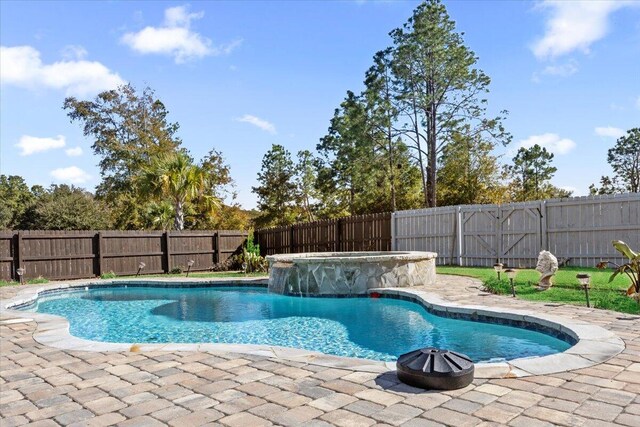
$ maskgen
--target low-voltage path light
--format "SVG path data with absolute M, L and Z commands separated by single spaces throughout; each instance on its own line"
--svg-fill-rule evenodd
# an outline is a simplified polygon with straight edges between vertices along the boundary
M 192 259 L 190 260 L 188 260 L 187 264 L 188 268 L 187 270 L 186 277 L 188 277 L 191 268 L 194 264 L 196 262 Z
M 494 270 L 496 271 L 499 282 L 501 279 L 501 273 L 503 270 L 504 265 L 501 263 L 497 263 L 493 265 Z
M 140 262 L 138 265 L 138 269 L 136 275 L 136 277 L 139 276 L 140 272 L 146 267 L 146 264 L 144 262 Z
M 585 293 L 587 307 L 591 308 L 590 307 L 589 293 L 590 285 L 590 275 L 585 273 L 580 273 L 576 275 L 576 277 Z
M 516 297 L 515 289 L 514 284 L 514 280 L 516 276 L 517 272 L 517 270 L 513 269 L 507 269 L 503 271 L 505 272 L 505 273 L 509 279 L 513 297 Z
M 25 285 L 23 276 L 26 270 L 22 267 L 16 269 L 16 272 L 19 277 L 20 286 L 21 285 Z

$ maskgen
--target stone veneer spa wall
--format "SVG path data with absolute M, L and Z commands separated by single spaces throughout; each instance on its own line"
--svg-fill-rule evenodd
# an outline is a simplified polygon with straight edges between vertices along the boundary
M 409 287 L 434 284 L 436 278 L 435 265 L 436 253 L 430 252 L 345 252 L 343 253 L 313 253 L 289 254 L 266 256 L 270 266 L 269 291 L 277 293 L 291 295 L 365 295 L 368 289 L 394 287 Z

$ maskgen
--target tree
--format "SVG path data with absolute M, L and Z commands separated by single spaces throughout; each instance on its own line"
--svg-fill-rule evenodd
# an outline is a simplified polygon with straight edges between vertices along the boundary
M 507 195 L 507 188 L 502 183 L 503 178 L 497 157 L 490 155 L 496 144 L 485 140 L 480 135 L 470 136 L 466 133 L 459 133 L 452 136 L 452 142 L 444 147 L 440 162 L 440 170 L 438 176 L 438 198 L 440 206 L 467 204 L 475 204 L 500 203 L 506 201 Z
M 450 19 L 445 7 L 439 0 L 429 0 L 419 5 L 404 26 L 391 32 L 394 43 L 393 56 L 393 67 L 400 91 L 398 98 L 405 105 L 408 112 L 409 126 L 406 133 L 413 133 L 420 164 L 424 171 L 423 154 L 427 157 L 425 186 L 425 195 L 428 206 L 435 207 L 437 202 L 436 196 L 437 158 L 442 149 L 451 141 L 454 134 L 469 128 L 471 135 L 482 134 L 504 144 L 508 143 L 511 137 L 502 126 L 503 117 L 486 118 L 486 99 L 482 98 L 489 90 L 490 78 L 475 67 L 478 59 L 472 51 L 464 45 L 462 34 L 455 32 L 455 23 Z M 422 153 L 420 126 L 423 130 L 426 143 L 426 152 Z
M 316 208 L 315 201 L 318 197 L 316 186 L 317 177 L 316 168 L 316 162 L 312 153 L 307 150 L 302 150 L 297 153 L 297 163 L 295 167 L 295 181 L 298 191 L 298 204 L 302 211 L 300 220 L 305 221 L 314 221 Z
M 340 216 L 367 213 L 367 207 L 371 199 L 371 191 L 379 191 L 375 186 L 374 174 L 379 170 L 375 157 L 375 147 L 370 131 L 370 121 L 368 120 L 366 106 L 362 99 L 349 90 L 345 99 L 335 111 L 327 133 L 316 147 L 321 157 L 318 163 L 318 175 L 317 186 L 322 196 L 322 201 L 330 216 Z
M 611 166 L 615 174 L 614 181 L 618 180 L 623 191 L 634 192 L 640 192 L 640 128 L 633 128 L 628 130 L 626 135 L 619 138 L 614 147 L 608 150 L 607 161 Z
M 12 176 L 0 175 L 0 229 L 15 229 L 22 223 L 25 212 L 35 203 L 36 197 L 27 185 L 22 177 L 18 176 Z
M 43 192 L 34 204 L 25 212 L 20 228 L 25 229 L 54 230 L 82 230 L 109 229 L 111 225 L 109 221 L 109 214 L 108 209 L 103 202 L 95 199 L 92 194 L 79 187 L 64 185 L 53 185 Z
M 609 195 L 614 194 L 619 192 L 623 192 L 622 187 L 619 182 L 614 179 L 612 179 L 608 176 L 602 176 L 600 180 L 600 187 L 596 187 L 594 183 L 589 186 L 589 191 L 590 195 Z
M 514 201 L 522 201 L 535 200 L 558 197 L 569 197 L 572 193 L 554 186 L 549 182 L 558 169 L 551 165 L 554 155 L 539 145 L 536 144 L 529 148 L 521 147 L 513 159 L 513 164 L 507 168 L 513 177 L 512 188 L 512 197 Z
M 206 213 L 212 211 L 219 203 L 218 199 L 211 194 L 213 187 L 211 182 L 212 174 L 204 167 L 193 164 L 193 160 L 184 152 L 175 152 L 154 157 L 149 166 L 143 167 L 141 172 L 135 181 L 142 195 L 150 196 L 153 201 L 165 201 L 170 203 L 174 213 L 174 229 L 183 231 L 185 222 L 185 208 L 197 201 L 201 201 L 200 207 L 205 209 Z
M 251 189 L 258 196 L 258 207 L 261 213 L 255 220 L 256 227 L 281 226 L 293 224 L 297 218 L 296 209 L 297 192 L 295 181 L 295 167 L 290 154 L 282 145 L 273 144 L 271 149 L 267 152 L 263 158 L 261 170 L 258 174 L 258 181 L 260 185 Z
M 374 140 L 378 149 L 386 158 L 386 168 L 390 194 L 390 211 L 395 211 L 397 207 L 396 198 L 396 163 L 394 159 L 395 148 L 396 144 L 394 140 L 396 133 L 394 125 L 399 113 L 394 101 L 394 95 L 391 58 L 391 50 L 387 49 L 374 54 L 374 65 L 366 72 L 365 83 L 366 88 L 363 94 L 366 102 L 368 115 L 372 123 L 371 128 L 371 136 Z
M 102 92 L 92 101 L 84 101 L 71 97 L 65 99 L 63 107 L 72 122 L 81 122 L 85 136 L 93 139 L 92 149 L 100 159 L 99 166 L 103 180 L 97 189 L 97 197 L 116 207 L 115 225 L 119 228 L 139 228 L 148 209 L 140 202 L 133 184 L 133 178 L 153 159 L 176 151 L 182 142 L 175 135 L 180 126 L 167 120 L 168 112 L 163 104 L 155 95 L 154 91 L 148 87 L 139 92 L 129 83 L 114 90 Z

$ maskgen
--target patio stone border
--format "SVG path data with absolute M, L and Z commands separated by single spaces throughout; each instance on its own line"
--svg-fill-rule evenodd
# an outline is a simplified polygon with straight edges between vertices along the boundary
M 201 279 L 197 278 L 116 279 L 97 282 L 93 280 L 65 283 L 61 282 L 40 286 L 31 285 L 12 298 L 0 301 L 0 315 L 11 318 L 2 323 L 34 320 L 38 326 L 32 337 L 39 343 L 59 349 L 101 352 L 108 351 L 201 351 L 213 353 L 236 353 L 262 356 L 329 367 L 379 373 L 395 370 L 395 363 L 336 356 L 300 349 L 265 345 L 204 343 L 198 344 L 161 343 L 157 344 L 110 343 L 87 340 L 70 335 L 68 319 L 59 316 L 16 310 L 15 308 L 30 305 L 40 296 L 75 289 L 109 287 L 128 285 L 145 287 L 240 286 L 266 286 L 268 280 L 259 278 L 227 279 Z M 623 351 L 625 347 L 624 341 L 613 332 L 588 322 L 526 310 L 520 310 L 478 305 L 464 305 L 445 300 L 436 294 L 428 291 L 406 288 L 369 289 L 369 293 L 377 293 L 383 297 L 403 299 L 418 303 L 436 315 L 474 320 L 495 320 L 499 323 L 521 325 L 534 324 L 537 330 L 556 331 L 558 335 L 572 338 L 576 343 L 564 352 L 546 356 L 514 359 L 505 362 L 477 363 L 475 369 L 475 378 L 513 378 L 556 373 L 594 366 L 604 362 Z M 439 279 L 446 279 L 446 275 L 438 275 Z

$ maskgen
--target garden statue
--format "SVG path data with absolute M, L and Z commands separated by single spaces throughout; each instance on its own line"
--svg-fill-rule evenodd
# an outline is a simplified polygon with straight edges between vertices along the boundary
M 546 290 L 552 286 L 552 278 L 558 269 L 558 262 L 556 257 L 549 251 L 543 250 L 539 254 L 536 270 L 541 273 L 541 277 L 538 286 L 538 290 Z

